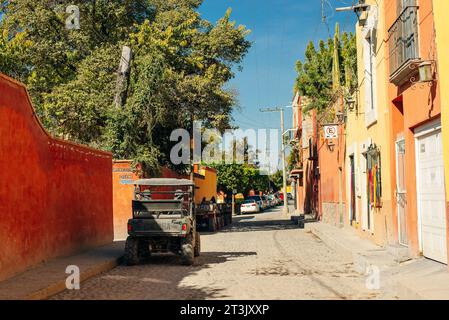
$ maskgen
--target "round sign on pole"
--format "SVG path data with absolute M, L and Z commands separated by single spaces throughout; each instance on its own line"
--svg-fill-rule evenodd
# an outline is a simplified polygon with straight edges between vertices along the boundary
M 338 126 L 336 125 L 326 125 L 328 126 L 324 126 L 324 129 L 325 139 L 334 139 L 338 138 Z

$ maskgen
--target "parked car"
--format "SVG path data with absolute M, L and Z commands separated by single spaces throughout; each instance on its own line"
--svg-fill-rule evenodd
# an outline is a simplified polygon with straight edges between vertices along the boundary
M 279 197 L 281 201 L 281 204 L 284 200 L 284 194 L 285 193 L 281 192 L 279 193 Z
M 264 195 L 260 198 L 262 198 L 263 206 L 264 210 L 270 209 L 271 206 L 270 205 L 269 200 L 267 196 Z
M 241 212 L 242 214 L 249 213 L 259 213 L 261 210 L 261 208 L 258 203 L 255 199 L 247 199 L 249 200 L 245 200 L 243 204 L 241 206 Z
M 273 194 L 269 194 L 271 195 L 268 195 L 268 199 L 270 204 L 270 207 L 275 207 L 278 203 L 277 199 Z
M 281 198 L 280 193 L 276 193 L 274 194 L 276 201 L 276 206 L 280 206 L 282 204 L 283 200 Z
M 258 205 L 259 205 L 260 211 L 264 211 L 265 209 L 264 201 L 263 200 L 261 196 L 255 195 L 257 196 L 251 196 L 246 199 L 249 200 L 255 200 Z

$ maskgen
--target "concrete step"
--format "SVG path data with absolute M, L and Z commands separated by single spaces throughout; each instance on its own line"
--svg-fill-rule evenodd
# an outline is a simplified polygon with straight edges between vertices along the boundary
M 388 245 L 386 248 L 387 252 L 392 256 L 393 256 L 396 262 L 401 263 L 408 261 L 412 259 L 409 254 L 409 249 L 406 247 L 398 245 Z

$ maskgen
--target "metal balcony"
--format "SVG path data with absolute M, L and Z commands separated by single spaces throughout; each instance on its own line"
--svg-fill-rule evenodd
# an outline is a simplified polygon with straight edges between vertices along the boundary
M 418 70 L 417 68 L 421 61 L 418 48 L 418 25 L 417 16 L 418 6 L 406 6 L 389 30 L 389 38 L 388 42 L 389 46 L 390 70 L 390 82 L 391 82 L 398 86 L 403 84 L 411 78 Z

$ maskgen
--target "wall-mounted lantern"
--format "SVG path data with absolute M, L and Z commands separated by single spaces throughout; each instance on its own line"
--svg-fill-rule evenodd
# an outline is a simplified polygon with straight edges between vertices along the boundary
M 349 97 L 345 97 L 345 104 L 346 104 L 349 111 L 353 111 L 355 109 L 356 101 L 354 97 L 352 96 L 347 96 Z
M 432 61 L 425 61 L 418 65 L 419 73 L 419 82 L 430 82 L 434 81 L 433 71 L 432 64 L 433 64 Z

